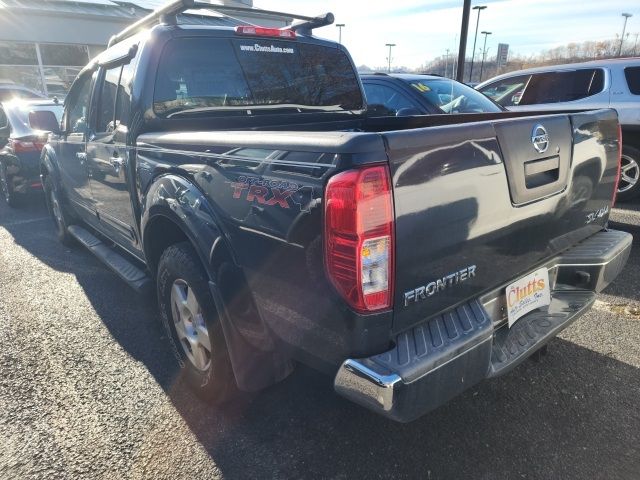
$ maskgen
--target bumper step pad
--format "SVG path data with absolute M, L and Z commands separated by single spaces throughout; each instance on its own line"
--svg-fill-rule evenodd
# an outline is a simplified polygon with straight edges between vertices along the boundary
M 517 321 L 510 329 L 505 326 L 496 331 L 493 342 L 490 368 L 487 377 L 494 377 L 506 373 L 518 365 L 527 358 L 535 351 L 542 347 L 591 307 L 595 300 L 596 296 L 593 292 L 585 291 L 554 291 L 549 307 L 541 311 L 533 311 Z
M 339 370 L 334 383 L 335 390 L 341 395 L 397 421 L 408 422 L 439 406 L 486 377 L 491 354 L 491 341 L 493 334 L 493 324 L 479 301 L 474 300 L 397 336 L 395 349 L 369 358 L 345 361 Z
M 491 320 L 479 301 L 472 301 L 440 316 L 433 318 L 427 322 L 397 336 L 395 349 L 373 357 L 372 361 L 382 367 L 397 373 L 405 383 L 409 383 L 420 378 L 421 372 L 433 370 L 453 359 L 463 351 L 468 350 L 490 337 L 493 330 Z

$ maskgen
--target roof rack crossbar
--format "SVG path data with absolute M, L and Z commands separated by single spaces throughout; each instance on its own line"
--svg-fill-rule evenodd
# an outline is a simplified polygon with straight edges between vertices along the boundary
M 296 21 L 288 28 L 303 33 L 310 33 L 312 29 L 332 24 L 334 20 L 333 14 L 329 13 L 315 17 L 311 17 L 270 10 L 257 9 L 253 8 L 211 4 L 192 0 L 174 0 L 157 9 L 110 38 L 108 45 L 110 47 L 143 30 L 159 23 L 172 24 L 177 24 L 177 15 L 189 10 L 205 9 L 223 14 L 228 13 L 235 13 L 268 17 L 286 17 Z

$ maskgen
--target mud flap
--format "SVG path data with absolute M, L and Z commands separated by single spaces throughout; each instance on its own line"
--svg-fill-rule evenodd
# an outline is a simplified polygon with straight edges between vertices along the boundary
M 229 314 L 218 286 L 210 280 L 209 287 L 217 309 L 224 334 L 235 378 L 239 389 L 246 392 L 256 392 L 276 383 L 287 377 L 293 370 L 293 362 L 276 350 L 263 351 L 250 344 L 234 324 Z

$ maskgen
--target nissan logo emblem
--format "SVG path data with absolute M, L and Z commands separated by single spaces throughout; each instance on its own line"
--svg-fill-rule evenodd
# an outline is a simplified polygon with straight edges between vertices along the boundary
M 549 146 L 549 137 L 547 132 L 545 128 L 540 124 L 534 126 L 532 131 L 532 135 L 531 139 L 533 146 L 537 152 L 542 153 L 546 152 Z

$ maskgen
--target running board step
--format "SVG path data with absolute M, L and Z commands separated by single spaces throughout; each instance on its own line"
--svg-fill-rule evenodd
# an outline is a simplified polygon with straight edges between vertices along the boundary
M 68 227 L 68 232 L 81 244 L 85 247 L 137 292 L 141 294 L 147 294 L 151 292 L 152 288 L 152 284 L 151 280 L 147 274 L 128 260 L 114 249 L 106 245 L 95 236 L 83 227 L 76 225 L 72 225 Z

